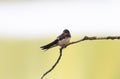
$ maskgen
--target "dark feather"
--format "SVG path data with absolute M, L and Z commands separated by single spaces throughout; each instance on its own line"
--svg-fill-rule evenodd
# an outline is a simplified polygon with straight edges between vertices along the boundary
M 44 46 L 40 47 L 40 49 L 41 47 L 43 51 L 44 50 L 46 49 L 47 50 L 52 47 L 53 47 L 58 44 L 58 39 L 57 39 L 52 42 Z
M 66 38 L 65 37 L 62 33 L 61 35 L 57 37 L 58 40 L 62 40 Z

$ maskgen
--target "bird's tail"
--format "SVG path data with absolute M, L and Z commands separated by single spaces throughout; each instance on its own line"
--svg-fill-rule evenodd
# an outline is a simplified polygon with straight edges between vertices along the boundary
M 58 40 L 56 40 L 48 44 L 41 47 L 39 47 L 43 49 L 41 50 L 47 50 L 52 47 L 56 46 L 58 42 Z

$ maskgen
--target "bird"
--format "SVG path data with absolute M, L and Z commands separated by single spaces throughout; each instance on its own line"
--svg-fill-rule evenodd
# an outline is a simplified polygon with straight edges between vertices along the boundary
M 65 48 L 67 44 L 69 44 L 71 37 L 70 31 L 68 29 L 64 29 L 66 30 L 63 30 L 62 34 L 59 35 L 55 40 L 48 44 L 40 47 L 41 48 L 43 49 L 41 50 L 47 50 L 54 47 L 58 46 L 63 47 Z

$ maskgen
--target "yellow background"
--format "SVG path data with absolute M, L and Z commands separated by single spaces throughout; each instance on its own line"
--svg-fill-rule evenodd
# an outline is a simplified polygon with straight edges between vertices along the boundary
M 63 55 L 59 63 L 52 72 L 51 72 L 43 79 L 120 79 L 120 40 L 101 40 L 97 41 L 85 41 L 69 46 L 65 49 L 63 51 Z M 59 55 L 59 47 L 56 47 L 51 49 L 47 51 L 42 51 L 40 48 L 40 46 L 45 45 L 55 39 L 53 38 L 48 38 L 40 37 L 42 38 L 32 39 L 9 39 L 1 38 L 0 41 L 0 79 L 39 79 L 48 69 L 52 67 Z M 81 37 L 78 37 L 73 39 L 70 41 L 74 41 L 80 39 L 81 39 Z

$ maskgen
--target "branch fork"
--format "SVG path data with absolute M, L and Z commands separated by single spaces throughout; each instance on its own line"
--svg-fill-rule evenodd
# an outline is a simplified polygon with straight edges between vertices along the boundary
M 44 73 L 40 79 L 42 79 L 49 73 L 54 69 L 59 62 L 62 56 L 62 50 L 68 46 L 73 44 L 81 42 L 87 40 L 106 40 L 110 39 L 113 40 L 117 39 L 120 40 L 120 36 L 114 36 L 100 37 L 94 37 L 96 36 L 92 37 L 85 36 L 84 38 L 73 42 L 71 42 L 65 46 L 60 48 L 59 51 L 60 49 L 60 53 L 58 58 L 55 63 L 49 70 Z

